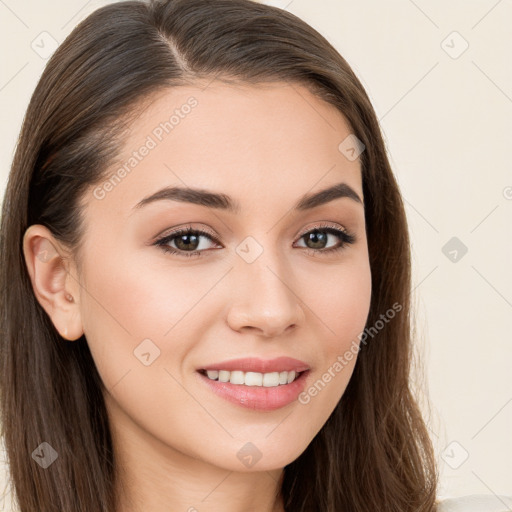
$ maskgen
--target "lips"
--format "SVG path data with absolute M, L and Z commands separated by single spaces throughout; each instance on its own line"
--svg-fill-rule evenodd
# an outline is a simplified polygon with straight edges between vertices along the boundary
M 214 370 L 241 371 L 245 372 L 268 373 L 274 372 L 293 371 L 300 373 L 310 369 L 309 365 L 303 361 L 284 356 L 268 360 L 256 358 L 243 358 L 213 363 L 209 365 L 198 368 L 198 371 Z
M 244 409 L 250 409 L 262 412 L 270 412 L 292 404 L 294 402 L 298 403 L 297 398 L 304 390 L 309 379 L 310 371 L 306 370 L 301 373 L 293 382 L 273 387 L 251 386 L 235 384 L 228 382 L 220 382 L 216 380 L 211 380 L 200 371 L 197 372 L 197 378 L 201 386 L 205 386 L 216 395 L 231 403 Z

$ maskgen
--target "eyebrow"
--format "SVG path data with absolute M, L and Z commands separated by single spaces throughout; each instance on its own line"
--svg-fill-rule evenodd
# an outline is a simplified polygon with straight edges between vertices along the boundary
M 174 187 L 166 187 L 146 197 L 134 206 L 133 209 L 139 209 L 148 204 L 158 201 L 165 200 L 185 202 L 200 205 L 209 208 L 224 210 L 234 214 L 238 214 L 242 211 L 239 203 L 226 194 L 212 192 L 207 190 L 185 187 Z M 355 190 L 345 183 L 338 183 L 338 184 L 317 192 L 304 195 L 295 205 L 293 209 L 300 211 L 309 210 L 327 203 L 339 198 L 348 198 L 364 206 L 363 202 Z

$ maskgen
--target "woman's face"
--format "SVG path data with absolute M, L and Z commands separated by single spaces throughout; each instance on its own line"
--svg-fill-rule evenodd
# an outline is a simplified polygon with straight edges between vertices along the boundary
M 345 390 L 357 359 L 345 357 L 347 353 L 357 354 L 358 335 L 363 331 L 369 310 L 371 281 L 366 235 L 360 164 L 349 127 L 339 112 L 301 86 L 278 83 L 256 86 L 234 86 L 215 81 L 205 89 L 189 86 L 163 91 L 132 125 L 118 162 L 110 168 L 109 178 L 93 187 L 84 199 L 86 228 L 78 305 L 84 332 L 105 387 L 106 402 L 113 428 L 133 450 L 172 457 L 194 458 L 231 471 L 261 470 L 284 467 L 300 455 L 327 420 Z M 267 361 L 282 357 L 297 359 L 306 370 L 295 383 L 276 385 L 276 376 L 288 380 L 292 374 L 281 373 L 299 364 L 277 361 L 277 367 L 235 363 L 233 374 L 227 362 L 245 357 Z M 219 372 L 236 383 L 213 381 L 199 371 L 208 367 Z M 189 233 L 156 243 L 180 228 L 205 231 L 206 234 Z M 355 238 L 338 250 L 327 250 L 344 244 L 343 231 Z M 338 184 L 340 193 L 317 194 Z M 164 195 L 161 189 L 185 189 Z

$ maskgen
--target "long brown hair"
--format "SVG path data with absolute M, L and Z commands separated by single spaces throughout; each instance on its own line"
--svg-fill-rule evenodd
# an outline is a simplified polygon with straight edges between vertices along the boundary
M 434 512 L 438 476 L 431 441 L 411 388 L 412 326 L 410 308 L 411 278 L 410 247 L 404 205 L 388 160 L 376 115 L 362 85 L 345 60 L 322 35 L 291 13 L 247 0 L 122 1 L 96 10 L 76 27 L 49 60 L 30 101 L 19 138 L 6 189 L 1 220 L 1 420 L 12 485 L 21 512 L 115 512 L 116 464 L 101 382 L 85 338 L 71 344 L 61 338 L 34 294 L 23 257 L 22 241 L 25 230 L 32 224 L 43 224 L 78 257 L 83 239 L 82 199 L 89 188 L 103 179 L 121 144 L 123 129 L 154 91 L 213 78 L 242 83 L 278 81 L 304 85 L 343 114 L 364 146 L 361 161 L 366 226 L 372 278 L 372 294 L 367 326 L 375 326 L 394 303 L 401 305 L 401 311 L 362 343 L 354 372 L 342 397 L 329 419 L 302 454 L 285 467 L 281 491 L 287 512 L 369 512 Z M 48 442 L 58 454 L 58 460 L 44 471 L 30 456 L 42 442 Z

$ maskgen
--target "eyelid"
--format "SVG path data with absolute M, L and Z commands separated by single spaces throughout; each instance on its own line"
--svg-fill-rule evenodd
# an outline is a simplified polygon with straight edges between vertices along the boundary
M 308 233 L 315 230 L 320 230 L 326 228 L 332 228 L 343 232 L 348 235 L 350 234 L 346 229 L 346 228 L 338 224 L 333 223 L 329 221 L 320 221 L 320 224 L 314 223 L 305 228 L 296 235 L 295 238 L 299 239 Z
M 190 223 L 183 226 L 171 229 L 170 231 L 166 230 L 156 235 L 150 244 L 151 245 L 158 242 L 167 237 L 175 235 L 183 231 L 203 231 L 207 233 L 216 243 L 219 243 L 218 238 L 214 231 L 204 225 L 194 228 Z

